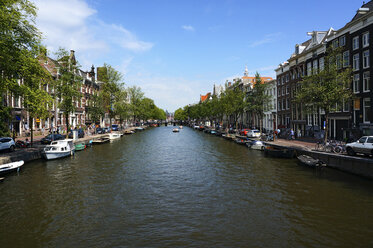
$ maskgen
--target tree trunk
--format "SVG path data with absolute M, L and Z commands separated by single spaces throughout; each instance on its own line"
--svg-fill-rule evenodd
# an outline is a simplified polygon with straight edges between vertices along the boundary
M 66 126 L 66 138 L 68 138 L 69 124 L 69 120 L 68 122 L 69 118 L 69 114 L 67 113 L 65 114 Z
M 329 113 L 326 113 L 325 111 L 325 119 L 326 117 L 325 124 L 326 124 L 325 127 L 325 132 L 324 143 L 326 144 L 328 139 L 329 127 L 329 121 L 328 119 Z
M 31 138 L 30 145 L 32 148 L 33 144 L 33 119 L 30 115 L 29 117 L 29 121 L 30 135 L 30 140 Z

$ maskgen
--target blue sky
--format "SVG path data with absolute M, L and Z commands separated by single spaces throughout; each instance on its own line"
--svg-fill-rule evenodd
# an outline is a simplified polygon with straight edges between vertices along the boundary
M 300 43 L 308 39 L 307 32 L 316 30 L 339 29 L 352 19 L 357 10 L 363 3 L 359 0 L 331 0 L 325 1 L 317 0 L 300 2 L 291 0 L 278 1 L 208 0 L 146 0 L 140 1 L 124 0 L 34 0 L 39 10 L 36 22 L 44 37 L 44 43 L 51 52 L 51 58 L 58 47 L 74 50 L 83 70 L 89 70 L 91 65 L 100 66 L 106 63 L 111 65 L 123 73 L 126 86 L 139 85 L 148 97 L 153 98 L 157 106 L 169 111 L 173 111 L 188 104 L 198 102 L 200 94 L 211 92 L 214 83 L 223 85 L 227 79 L 242 76 L 246 65 L 251 76 L 257 71 L 263 76 L 275 76 L 274 70 L 277 65 L 290 57 L 296 43 Z

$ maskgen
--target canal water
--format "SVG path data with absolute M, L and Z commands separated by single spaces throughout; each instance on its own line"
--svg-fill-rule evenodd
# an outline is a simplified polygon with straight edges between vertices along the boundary
M 182 129 L 180 133 L 172 133 L 172 127 L 160 127 L 146 130 L 109 144 L 99 145 L 77 153 L 75 157 L 52 161 L 39 161 L 26 164 L 19 174 L 15 173 L 6 178 L 0 185 L 0 247 L 207 247 L 373 247 L 373 182 L 365 179 L 329 169 L 318 171 L 300 166 L 293 160 L 266 158 L 260 151 L 253 151 L 229 141 L 187 128 Z

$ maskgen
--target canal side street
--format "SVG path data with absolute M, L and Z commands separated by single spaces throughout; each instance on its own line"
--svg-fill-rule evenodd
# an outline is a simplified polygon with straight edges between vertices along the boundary
M 45 136 L 37 136 L 35 137 L 34 138 L 34 146 L 30 148 L 18 148 L 13 152 L 4 152 L 0 153 L 0 165 L 17 161 L 22 160 L 26 163 L 29 162 L 40 159 L 42 159 L 42 151 L 45 146 L 45 145 L 40 144 L 39 141 Z M 104 137 L 102 136 L 107 136 L 107 132 L 106 134 L 97 134 L 86 136 L 85 137 L 74 140 L 74 143 L 78 143 L 85 142 L 86 144 L 91 140 L 95 138 Z M 126 131 L 133 131 L 137 128 L 135 127 L 130 127 L 120 131 L 123 135 Z M 22 138 L 23 141 L 26 138 Z

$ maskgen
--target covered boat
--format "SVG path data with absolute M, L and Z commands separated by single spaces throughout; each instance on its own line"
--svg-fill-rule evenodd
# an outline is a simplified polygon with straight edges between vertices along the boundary
M 18 171 L 24 163 L 24 161 L 22 160 L 20 161 L 14 162 L 0 165 L 0 175 L 3 175 L 17 170 Z
M 264 150 L 265 145 L 264 144 L 262 141 L 254 140 L 252 141 L 247 143 L 248 148 L 256 150 Z
M 92 140 L 92 144 L 101 144 L 106 143 L 110 141 L 109 137 L 105 135 L 105 136 L 95 138 Z
M 283 158 L 293 158 L 295 154 L 295 152 L 293 149 L 283 148 L 271 146 L 265 146 L 264 149 L 264 154 L 272 157 Z
M 85 149 L 86 148 L 86 144 L 84 142 L 80 142 L 80 143 L 75 144 L 75 151 L 80 151 Z
M 310 167 L 319 167 L 326 166 L 326 164 L 318 159 L 316 159 L 310 156 L 306 155 L 299 155 L 301 156 L 297 156 L 298 162 L 302 165 L 304 165 Z
M 46 146 L 43 151 L 43 156 L 48 160 L 61 158 L 73 155 L 75 151 L 75 147 L 72 139 L 66 139 L 64 140 L 52 141 L 51 144 Z
M 122 136 L 118 133 L 116 133 L 112 132 L 114 133 L 109 133 L 109 139 L 112 140 L 118 139 Z

